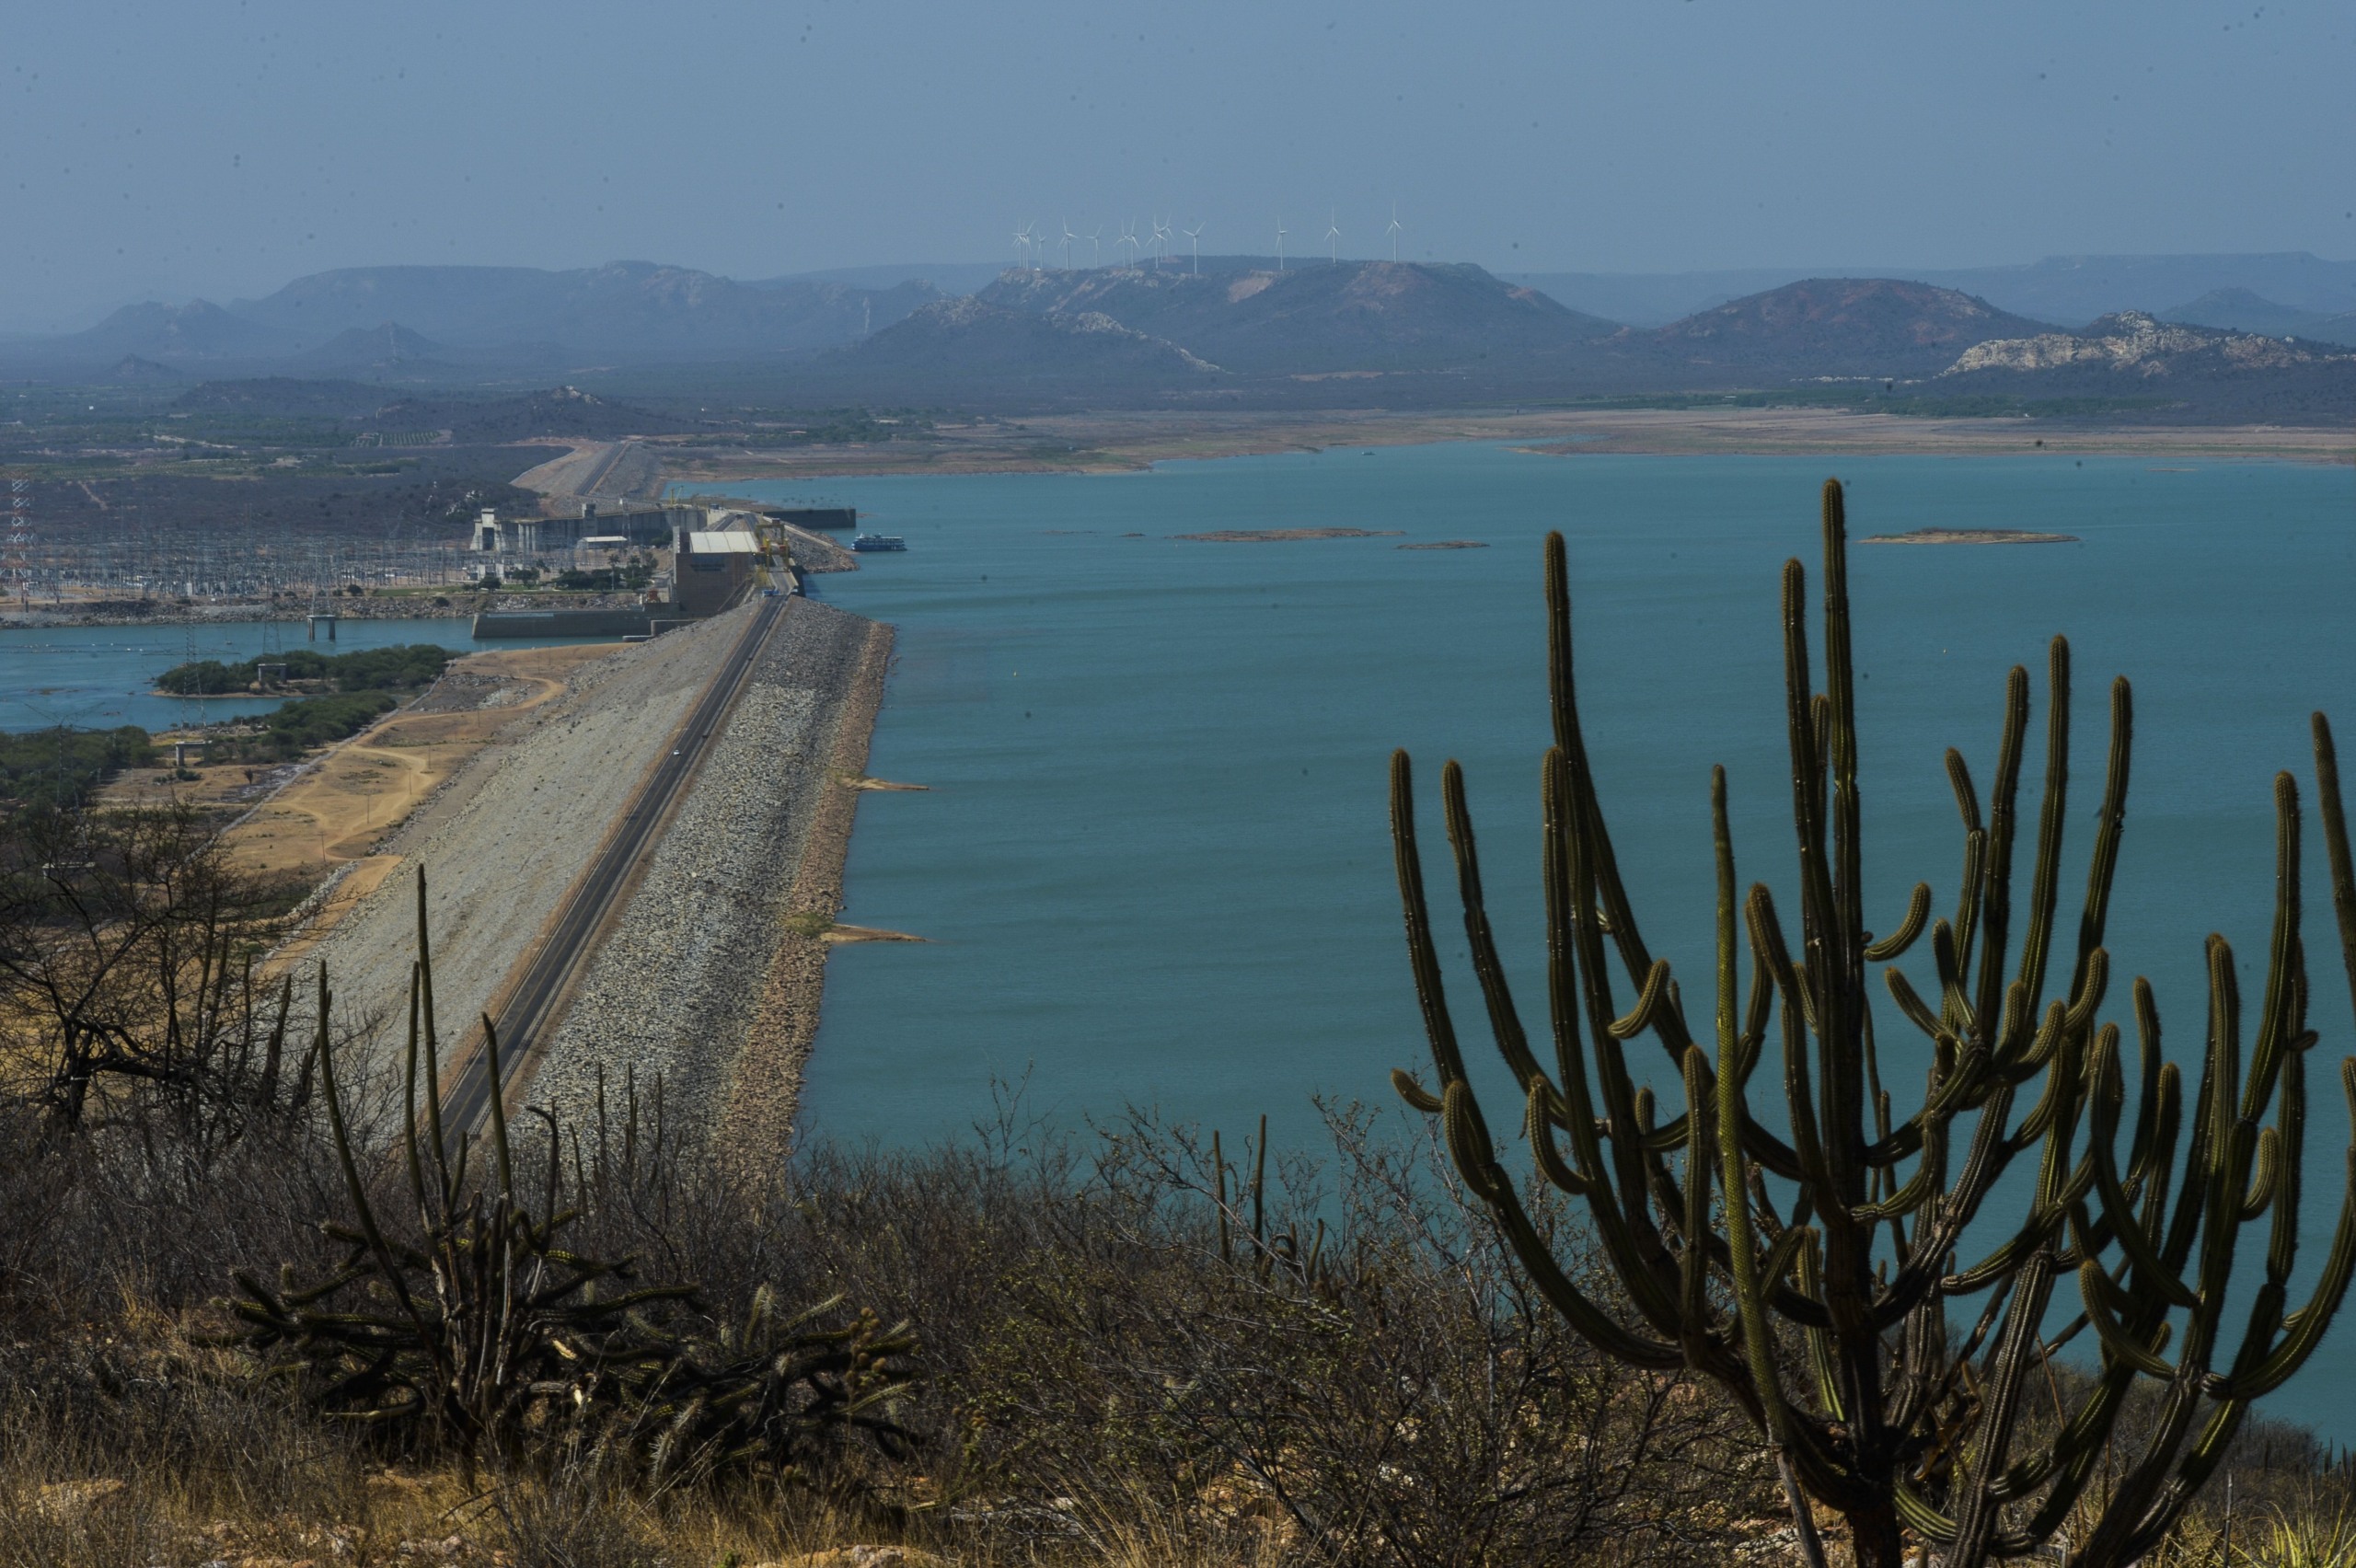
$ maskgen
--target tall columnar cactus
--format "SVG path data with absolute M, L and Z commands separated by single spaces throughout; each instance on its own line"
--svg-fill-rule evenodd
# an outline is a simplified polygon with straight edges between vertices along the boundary
M 1896 1568 L 1909 1533 L 1951 1568 L 2055 1550 L 2084 1568 L 2130 1564 L 2153 1549 L 2216 1468 L 2252 1403 L 2293 1377 L 2322 1340 L 2356 1264 L 2356 1147 L 2327 1261 L 2304 1304 L 2292 1310 L 2310 1031 L 2299 892 L 2301 812 L 2292 775 L 2278 775 L 2276 900 L 2268 975 L 2248 1045 L 2231 949 L 2209 937 L 2206 1042 L 2189 1113 L 2148 983 L 2131 986 L 2137 1071 L 2131 1107 L 2119 1024 L 2102 1019 L 2112 966 L 2103 936 L 2124 819 L 2132 713 L 2127 682 L 2112 684 L 2108 767 L 2084 901 L 2064 974 L 2053 968 L 2070 744 L 2068 644 L 2051 643 L 2045 783 L 2025 911 L 2013 905 L 2017 789 L 2030 703 L 2027 671 L 2012 670 L 1988 809 L 1960 754 L 1946 755 L 1965 840 L 1954 915 L 1932 921 L 1926 882 L 1886 937 L 1866 927 L 1842 491 L 1824 488 L 1823 690 L 1814 689 L 1803 566 L 1785 563 L 1782 604 L 1799 906 L 1796 945 L 1763 883 L 1738 896 L 1722 768 L 1710 785 L 1717 879 L 1714 1012 L 1695 1029 L 1669 966 L 1646 945 L 1599 801 L 1575 706 L 1565 552 L 1558 534 L 1545 550 L 1553 740 L 1542 776 L 1551 1064 L 1533 1052 L 1491 934 L 1461 768 L 1442 769 L 1442 800 L 1473 967 L 1496 1043 L 1524 1094 L 1519 1119 L 1542 1182 L 1583 1204 L 1619 1289 L 1608 1299 L 1582 1289 L 1553 1252 L 1530 1198 L 1501 1164 L 1452 1024 L 1426 903 L 1407 755 L 1392 758 L 1392 824 L 1409 951 L 1439 1083 L 1436 1094 L 1402 1071 L 1392 1079 L 1411 1105 L 1441 1118 L 1452 1159 L 1552 1305 L 1606 1354 L 1643 1368 L 1694 1368 L 1721 1385 L 1755 1423 L 1792 1489 L 1844 1516 L 1864 1568 Z M 2329 727 L 2313 718 L 2316 781 L 2344 963 L 2356 995 L 2356 893 Z M 1876 988 L 1927 1043 L 1922 1106 L 1898 1122 L 1876 1057 Z M 1668 1121 L 1632 1073 L 1623 1045 L 1649 1032 L 1683 1085 L 1683 1111 Z M 2224 1317 L 2238 1240 L 2260 1218 L 2269 1222 L 2261 1274 L 2244 1281 L 2237 1337 Z M 2113 1430 L 2137 1378 L 2157 1383 L 2156 1414 L 2122 1466 Z M 1750 1090 L 1772 1032 L 1778 1038 L 1784 1114 L 1755 1117 Z M 1926 997 L 1894 963 L 1927 927 L 1937 986 Z M 2089 1328 L 2093 1353 L 2066 1399 L 2048 1360 Z M 1988 1201 L 2021 1156 L 2036 1160 L 2020 1213 Z M 2076 1315 L 2050 1337 L 2058 1290 L 2073 1284 Z M 2356 1058 L 2339 1071 L 2356 1121 Z

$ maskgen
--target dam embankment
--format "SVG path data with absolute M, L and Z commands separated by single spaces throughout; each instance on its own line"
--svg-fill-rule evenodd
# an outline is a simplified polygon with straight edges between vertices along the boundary
M 723 724 L 583 960 L 529 1079 L 508 1101 L 587 1111 L 601 1067 L 617 1090 L 629 1072 L 645 1087 L 662 1078 L 674 1125 L 703 1136 L 726 1125 L 729 1143 L 752 1153 L 783 1147 L 823 984 L 822 928 L 837 906 L 852 805 L 891 646 L 890 628 L 808 600 L 792 599 L 758 651 Z M 446 1066 L 553 931 L 565 903 L 654 768 L 682 739 L 676 733 L 746 630 L 753 605 L 580 666 L 547 710 L 484 751 L 381 847 L 398 865 L 304 957 L 327 963 L 341 1026 L 362 1030 L 376 1082 L 389 1085 L 404 1047 L 408 976 L 415 944 L 413 868 L 426 869 L 439 1032 Z
M 600 1073 L 614 1095 L 633 1073 L 643 1094 L 660 1078 L 668 1125 L 693 1140 L 758 1159 L 783 1151 L 805 1055 L 816 1024 L 825 951 L 817 934 L 837 910 L 851 813 L 890 648 L 890 628 L 809 600 L 796 600 L 751 669 L 733 712 L 581 979 L 525 1098 L 575 1118 L 591 1111 Z
M 364 1030 L 372 1043 L 371 1066 L 395 1066 L 403 1045 L 409 968 L 415 951 L 414 869 L 427 872 L 438 1024 L 447 1050 L 465 1035 L 547 926 L 694 703 L 741 633 L 749 610 L 740 610 L 646 644 L 632 645 L 568 673 L 565 693 L 478 755 L 377 849 L 400 860 L 375 892 L 342 917 L 306 957 L 327 963 L 341 1025 Z

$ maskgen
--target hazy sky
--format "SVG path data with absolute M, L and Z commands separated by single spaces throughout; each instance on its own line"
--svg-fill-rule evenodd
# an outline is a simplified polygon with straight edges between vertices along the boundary
M 1334 208 L 1344 254 L 1378 255 L 1395 199 L 1405 256 L 1473 259 L 1498 270 L 1666 271 L 1758 265 L 1965 266 L 2072 252 L 2356 250 L 2356 5 L 1782 0 L 1620 0 L 1615 4 L 978 3 L 612 4 L 408 0 L 398 6 L 224 0 L 41 5 L 10 6 L 0 107 L 0 329 L 77 327 L 132 299 L 248 296 L 331 266 L 433 261 L 572 266 L 629 257 L 675 261 L 743 277 L 863 263 L 1010 257 L 1017 225 L 1094 227 L 1160 213 L 1205 228 L 1205 250 L 1270 250 L 1280 216 L 1295 253 L 1321 253 Z

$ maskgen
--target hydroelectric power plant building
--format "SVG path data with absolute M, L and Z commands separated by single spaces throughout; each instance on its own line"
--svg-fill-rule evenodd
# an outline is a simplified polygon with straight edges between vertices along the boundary
M 477 551 L 517 566 L 570 563 L 581 550 L 667 546 L 672 559 L 667 594 L 632 608 L 513 609 L 482 612 L 474 617 L 473 636 L 478 639 L 564 636 L 644 638 L 672 623 L 706 617 L 728 609 L 753 591 L 768 557 L 756 532 L 762 518 L 741 511 L 688 505 L 604 513 L 585 502 L 582 517 L 504 519 L 486 509 L 475 524 L 472 543 Z

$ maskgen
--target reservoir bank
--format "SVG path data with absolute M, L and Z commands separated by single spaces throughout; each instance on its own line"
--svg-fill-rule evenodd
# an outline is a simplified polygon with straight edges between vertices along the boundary
M 342 618 L 334 641 L 308 642 L 302 620 L 207 621 L 139 627 L 0 628 L 0 731 L 28 731 L 64 724 L 84 729 L 133 724 L 155 731 L 271 711 L 284 698 L 187 699 L 157 695 L 153 689 L 156 677 L 173 665 L 207 658 L 229 663 L 303 647 L 329 654 L 419 642 L 470 652 L 490 649 L 568 645 L 602 640 L 596 638 L 560 637 L 475 640 L 467 618 Z

